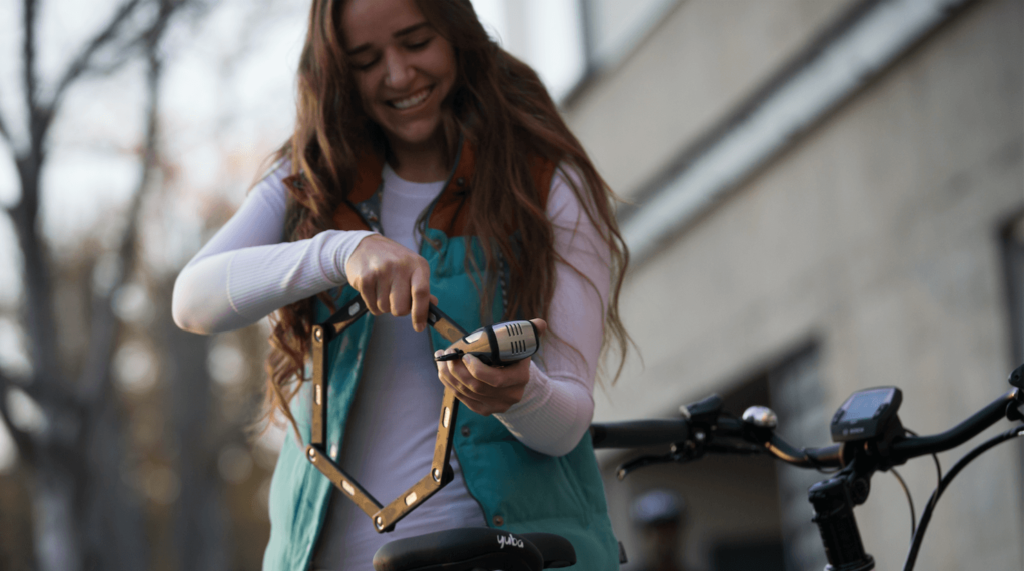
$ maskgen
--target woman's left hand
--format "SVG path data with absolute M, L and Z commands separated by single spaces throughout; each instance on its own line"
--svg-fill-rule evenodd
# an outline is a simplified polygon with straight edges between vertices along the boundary
M 459 400 L 471 410 L 484 416 L 505 412 L 522 399 L 526 386 L 529 381 L 531 358 L 527 358 L 505 367 L 489 367 L 472 355 L 467 355 L 460 360 L 437 362 L 439 380 L 447 387 L 455 391 Z M 537 328 L 539 338 L 546 331 L 547 325 L 543 319 L 532 319 Z M 435 357 L 446 353 L 446 351 L 436 351 Z

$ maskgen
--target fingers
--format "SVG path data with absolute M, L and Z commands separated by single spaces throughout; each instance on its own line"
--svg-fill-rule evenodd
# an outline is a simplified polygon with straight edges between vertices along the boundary
M 413 313 L 413 325 L 416 331 L 424 331 L 427 320 L 427 303 L 431 297 L 429 291 L 429 266 L 424 258 L 400 244 L 382 236 L 376 235 L 365 238 L 347 260 L 345 270 L 349 284 L 359 291 L 371 313 L 378 316 L 387 313 L 397 316 L 404 316 Z
M 379 277 L 376 283 L 377 295 L 377 307 L 378 311 L 377 315 L 390 313 L 393 306 L 393 302 L 395 294 L 395 285 L 393 282 L 393 276 L 385 275 Z
M 358 291 L 359 291 L 370 313 L 374 315 L 381 315 L 377 305 L 377 295 L 376 288 L 365 287 L 360 284 L 350 281 L 350 284 Z
M 447 387 L 452 389 L 463 403 L 475 412 L 485 415 L 505 412 L 513 405 L 521 401 L 529 378 L 529 358 L 505 368 L 488 367 L 475 357 L 468 355 L 460 360 L 437 362 L 439 379 Z M 440 350 L 435 356 L 443 354 Z
M 538 338 L 544 335 L 548 327 L 547 322 L 543 319 L 539 318 L 535 318 L 530 320 L 534 325 L 537 329 Z
M 460 402 L 471 410 L 483 416 L 489 416 L 493 414 L 505 412 L 508 408 L 502 409 L 499 407 L 493 407 L 484 402 L 466 394 L 460 394 L 455 388 L 446 385 L 446 388 L 452 389 Z
M 429 276 L 429 268 L 424 260 L 424 263 L 415 269 L 411 277 L 411 302 L 412 322 L 414 330 L 421 333 L 426 327 L 428 314 L 429 304 L 432 299 L 436 301 L 436 297 L 430 295 Z

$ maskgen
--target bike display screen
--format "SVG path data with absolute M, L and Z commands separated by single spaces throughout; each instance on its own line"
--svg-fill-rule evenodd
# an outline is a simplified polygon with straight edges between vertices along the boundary
M 834 415 L 831 425 L 833 441 L 838 442 L 869 439 L 881 436 L 892 421 L 898 423 L 896 412 L 902 400 L 900 390 L 895 387 L 877 387 L 859 391 L 851 395 Z
M 892 391 L 888 389 L 880 389 L 867 391 L 855 394 L 849 400 L 842 418 L 845 421 L 851 421 L 863 419 L 872 418 L 881 405 L 887 402 L 891 396 Z

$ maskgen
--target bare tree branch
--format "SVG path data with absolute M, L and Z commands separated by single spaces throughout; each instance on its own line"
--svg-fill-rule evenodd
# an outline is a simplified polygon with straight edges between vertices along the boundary
M 35 67 L 35 22 L 37 0 L 23 0 L 23 26 L 24 30 L 23 39 L 23 73 L 25 104 L 30 113 L 36 107 L 37 85 Z
M 132 42 L 154 47 L 166 28 L 172 13 L 185 4 L 186 0 L 128 0 L 121 5 L 107 24 L 85 47 L 74 60 L 59 83 L 52 100 L 44 105 L 39 100 L 35 67 L 35 27 L 37 0 L 24 0 L 25 41 L 24 45 L 26 102 L 29 106 L 30 122 L 30 147 L 26 154 L 16 158 L 22 190 L 19 202 L 9 209 L 21 247 L 25 264 L 23 275 L 26 294 L 26 322 L 33 349 L 33 360 L 43 385 L 50 386 L 58 384 L 60 375 L 56 368 L 57 356 L 52 345 L 56 328 L 52 308 L 49 303 L 51 282 L 46 264 L 45 245 L 38 234 L 39 184 L 42 166 L 45 160 L 45 144 L 46 136 L 62 96 L 71 84 L 94 65 L 97 51 L 113 42 L 121 33 L 125 25 L 145 2 L 159 2 L 159 12 L 156 18 L 140 32 L 132 35 Z
M 143 171 L 128 207 L 127 222 L 117 252 L 122 267 L 113 291 L 131 277 L 138 262 L 138 226 L 143 201 L 157 174 L 157 108 L 161 65 L 157 47 L 176 11 L 203 0 L 122 0 L 108 21 L 76 54 L 50 90 L 44 90 L 37 66 L 39 0 L 24 0 L 23 25 L 24 100 L 28 111 L 28 139 L 24 148 L 15 149 L 14 156 L 22 189 L 20 201 L 6 209 L 15 228 L 23 258 L 22 279 L 25 295 L 21 310 L 31 352 L 34 383 L 19 387 L 38 402 L 49 422 L 46 432 L 23 431 L 13 424 L 7 407 L 9 390 L 17 385 L 0 370 L 0 423 L 9 430 L 22 457 L 34 467 L 33 493 L 37 509 L 46 512 L 37 528 L 35 547 L 41 569 L 67 571 L 90 568 L 137 569 L 146 562 L 145 549 L 135 549 L 135 555 L 126 559 L 121 555 L 145 543 L 145 537 L 117 532 L 141 529 L 138 507 L 125 504 L 119 509 L 108 509 L 129 495 L 117 473 L 124 462 L 120 444 L 110 436 L 119 434 L 118 401 L 110 398 L 113 355 L 121 328 L 108 293 L 96 297 L 90 323 L 88 356 L 76 384 L 62 372 L 57 344 L 57 326 L 46 242 L 39 226 L 40 176 L 47 157 L 47 135 L 68 90 L 85 75 L 114 70 L 145 51 L 149 65 Z M 113 536 L 126 538 L 107 562 L 109 530 L 114 530 Z M 9 140 L 11 123 L 0 122 L 0 136 Z M 94 534 L 96 521 L 110 527 Z M 60 544 L 60 551 L 48 548 Z
M 70 65 L 57 85 L 51 101 L 46 107 L 52 110 L 58 105 L 61 98 L 69 86 L 84 73 L 89 70 L 96 53 L 114 39 L 120 27 L 135 11 L 137 7 L 141 4 L 141 0 L 127 0 L 115 13 L 105 28 L 98 33 L 85 47 Z M 35 0 L 26 0 L 27 3 Z
M 112 296 L 131 276 L 137 261 L 137 242 L 138 226 L 143 200 L 157 170 L 159 93 L 162 64 L 157 48 L 170 16 L 183 3 L 172 0 L 161 0 L 160 13 L 157 19 L 157 24 L 145 38 L 147 65 L 147 78 L 146 129 L 144 137 L 141 177 L 132 197 L 127 214 L 128 223 L 121 237 L 117 256 L 121 263 L 121 272 L 109 293 L 96 299 L 91 327 L 89 356 L 78 383 L 80 399 L 87 406 L 104 397 L 109 386 L 110 368 L 115 347 L 119 323 L 112 309 Z
M 34 156 L 30 153 L 28 157 L 19 157 L 16 162 L 22 189 L 20 200 L 9 211 L 22 253 L 22 280 L 25 297 L 23 305 L 25 327 L 28 336 L 33 368 L 42 386 L 53 386 L 59 378 L 58 359 L 55 343 L 56 322 L 52 303 L 50 270 L 47 265 L 46 245 L 37 233 L 37 217 L 39 206 L 38 185 L 43 155 Z

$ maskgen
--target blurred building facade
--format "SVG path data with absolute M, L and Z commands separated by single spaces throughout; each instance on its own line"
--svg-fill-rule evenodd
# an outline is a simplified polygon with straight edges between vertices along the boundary
M 628 2 L 584 1 L 589 62 L 585 80 L 561 102 L 568 122 L 614 190 L 633 205 L 622 208 L 620 222 L 636 259 L 622 292 L 622 315 L 644 358 L 631 360 L 620 380 L 597 395 L 597 421 L 674 416 L 678 406 L 717 391 L 737 415 L 749 404 L 770 404 L 780 415 L 780 434 L 801 447 L 829 444 L 828 420 L 850 392 L 873 386 L 895 385 L 903 389 L 902 423 L 921 434 L 943 431 L 1008 390 L 1007 374 L 1023 361 L 1024 119 L 1024 4 L 1018 0 L 930 1 L 705 0 Z M 628 568 L 642 568 L 639 540 L 627 516 L 631 499 L 651 488 L 674 487 L 690 506 L 684 561 L 692 569 L 822 569 L 825 561 L 805 489 L 823 476 L 791 472 L 767 462 L 731 458 L 642 470 L 619 483 L 610 475 L 624 456 L 606 455 L 607 491 L 618 534 L 632 560 Z M 1022 569 L 1024 448 L 1012 442 L 985 454 L 957 478 L 940 501 L 918 561 L 918 569 Z M 869 501 L 856 510 L 866 548 L 883 570 L 901 567 L 910 541 L 910 515 L 903 492 L 891 474 L 877 473 Z M 937 481 L 931 460 L 921 458 L 901 468 L 920 512 Z M 969 444 L 939 456 L 946 469 L 971 448 Z

